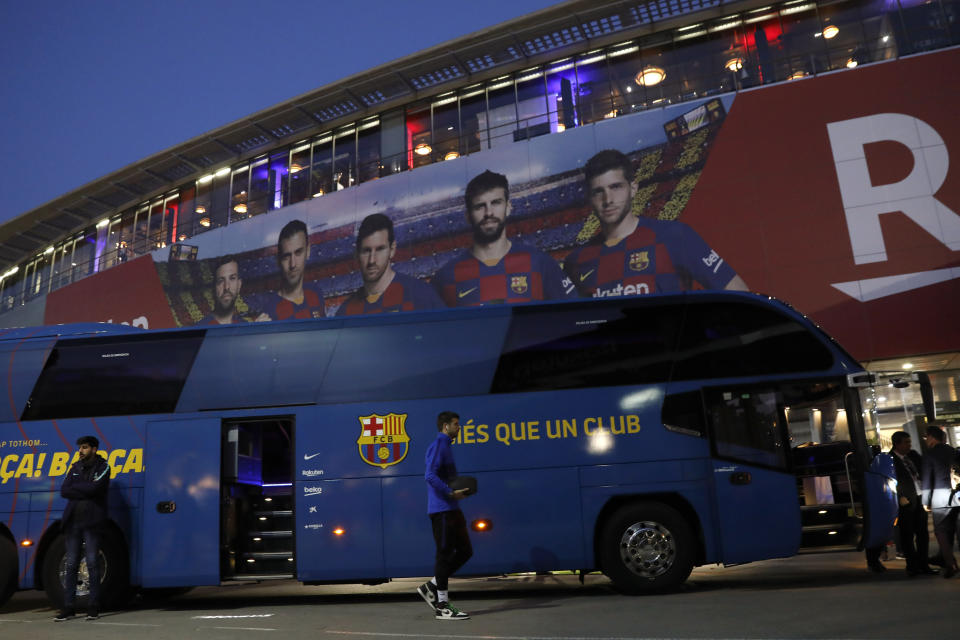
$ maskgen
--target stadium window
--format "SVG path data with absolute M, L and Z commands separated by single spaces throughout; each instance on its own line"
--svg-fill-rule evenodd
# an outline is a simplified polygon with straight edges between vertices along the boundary
M 618 46 L 608 57 L 608 70 L 611 88 L 611 109 L 619 114 L 629 113 L 642 110 L 643 94 L 643 87 L 635 83 L 636 74 L 642 69 L 640 51 L 639 46 L 632 46 Z
M 179 195 L 179 209 L 175 232 L 176 242 L 184 241 L 192 237 L 196 232 L 197 220 L 195 195 L 196 189 L 192 183 L 181 188 Z
M 433 145 L 431 126 L 431 112 L 429 103 L 416 103 L 406 107 L 406 146 L 408 167 L 414 168 L 427 165 L 432 163 Z
M 311 195 L 309 191 L 310 144 L 303 143 L 294 146 L 290 151 L 289 170 L 289 203 L 293 204 L 305 200 Z
M 518 121 L 517 133 L 514 139 L 528 139 L 551 132 L 550 128 L 546 98 L 545 76 L 541 69 L 533 69 L 519 73 L 516 82 Z
M 477 85 L 461 91 L 459 101 L 460 131 L 460 148 L 462 153 L 469 154 L 489 147 L 489 138 L 486 126 L 486 96 L 482 86 Z
M 397 109 L 380 115 L 381 135 L 381 177 L 408 170 L 406 147 L 405 113 L 403 109 Z
M 271 208 L 273 193 L 270 176 L 270 165 L 268 157 L 264 156 L 252 161 L 250 165 L 250 191 L 247 203 L 247 216 L 250 217 L 264 213 Z
M 462 154 L 460 147 L 459 107 L 456 95 L 448 94 L 433 101 L 432 110 L 434 141 L 433 155 L 438 160 L 454 159 Z
M 572 59 L 566 59 L 555 62 L 546 69 L 546 85 L 548 105 L 552 132 L 559 132 L 577 126 L 575 103 L 576 74 L 575 65 Z
M 230 173 L 230 179 L 229 222 L 233 223 L 250 217 L 249 206 L 249 193 L 250 165 L 244 165 L 234 169 Z
M 673 54 L 681 100 L 691 100 L 725 91 L 736 90 L 737 75 L 727 68 L 728 63 L 732 69 L 739 71 L 743 70 L 742 55 L 737 57 L 734 53 L 741 50 L 739 28 L 741 21 L 735 17 L 705 23 L 702 35 L 677 42 Z
M 335 132 L 334 139 L 333 188 L 338 191 L 353 186 L 357 183 L 357 152 L 356 147 L 357 129 L 354 124 Z
M 310 189 L 311 197 L 320 197 L 332 191 L 333 170 L 333 139 L 331 135 L 327 134 L 315 140 L 312 146 L 311 180 Z
M 365 182 L 379 177 L 381 168 L 380 149 L 380 128 L 379 119 L 375 118 L 361 123 L 358 127 L 357 140 L 357 169 L 359 182 Z
M 511 76 L 490 81 L 487 86 L 487 107 L 485 127 L 489 133 L 491 149 L 514 142 L 514 132 L 517 128 L 517 103 L 515 83 Z
M 267 210 L 273 210 L 281 208 L 289 204 L 287 176 L 289 171 L 288 164 L 289 153 L 286 148 L 272 151 L 269 157 L 269 165 L 267 179 Z
M 616 115 L 610 99 L 610 86 L 607 68 L 606 56 L 601 52 L 593 52 L 581 56 L 576 63 L 576 88 L 575 97 L 578 120 L 581 125 L 612 117 Z
M 905 53 L 915 53 L 932 50 L 957 43 L 958 6 L 956 2 L 910 3 L 900 2 L 898 15 L 893 15 L 896 10 L 892 8 L 888 19 L 896 28 Z

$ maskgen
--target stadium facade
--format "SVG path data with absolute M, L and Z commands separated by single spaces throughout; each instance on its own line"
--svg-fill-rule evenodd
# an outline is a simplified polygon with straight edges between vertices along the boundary
M 308 244 L 300 278 L 317 299 L 304 305 L 308 316 L 335 315 L 364 283 L 356 249 L 358 225 L 373 213 L 391 219 L 397 244 L 391 262 L 397 274 L 436 286 L 439 271 L 472 245 L 474 235 L 465 215 L 464 189 L 473 177 L 489 170 L 509 179 L 508 238 L 563 265 L 572 252 L 595 242 L 600 226 L 582 170 L 596 153 L 613 148 L 632 161 L 631 213 L 674 230 L 627 257 L 622 270 L 654 274 L 626 285 L 580 287 L 580 295 L 608 295 L 724 285 L 699 271 L 734 274 L 747 288 L 784 299 L 812 318 L 873 370 L 912 369 L 930 372 L 942 418 L 960 423 L 960 166 L 960 128 L 953 110 L 960 101 L 960 3 L 953 0 L 866 0 L 765 2 L 725 0 L 569 1 L 324 86 L 120 169 L 0 226 L 0 327 L 83 321 L 122 322 L 155 329 L 209 322 L 216 309 L 218 268 L 228 254 L 237 266 L 233 319 L 278 319 L 301 309 L 282 309 L 281 230 L 303 223 Z M 883 428 L 911 423 L 920 400 L 891 389 L 890 398 L 877 398 Z M 530 299 L 542 284 L 526 270 L 508 276 L 508 291 L 485 298 L 507 302 Z

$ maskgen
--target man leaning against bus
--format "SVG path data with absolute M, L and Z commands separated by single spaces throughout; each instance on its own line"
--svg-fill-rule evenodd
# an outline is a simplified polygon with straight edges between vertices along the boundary
M 473 555 L 465 519 L 457 502 L 467 496 L 468 489 L 453 490 L 448 484 L 458 476 L 452 450 L 452 443 L 460 431 L 459 415 L 445 410 L 437 416 L 438 436 L 429 446 L 425 457 L 426 471 L 428 514 L 431 520 L 434 540 L 436 545 L 435 576 L 429 581 L 418 587 L 418 592 L 433 610 L 437 620 L 465 620 L 470 616 L 449 603 L 448 580 Z
M 55 618 L 56 621 L 67 621 L 75 615 L 75 603 L 81 541 L 84 545 L 89 581 L 89 592 L 87 621 L 99 619 L 100 593 L 100 569 L 98 561 L 102 528 L 107 519 L 107 498 L 110 475 L 110 468 L 106 460 L 97 454 L 99 442 L 96 437 L 87 435 L 78 438 L 79 458 L 69 469 L 61 487 L 61 496 L 68 500 L 62 521 L 66 545 L 63 607 Z

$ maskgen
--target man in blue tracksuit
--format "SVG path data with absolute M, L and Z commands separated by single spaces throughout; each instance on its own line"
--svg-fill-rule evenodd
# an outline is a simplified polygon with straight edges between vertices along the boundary
M 467 620 L 470 616 L 449 603 L 448 580 L 473 554 L 464 516 L 458 504 L 459 500 L 467 496 L 468 489 L 452 490 L 449 484 L 458 476 L 451 446 L 460 431 L 459 415 L 445 410 L 437 418 L 438 435 L 428 448 L 425 458 L 426 465 L 425 478 L 427 485 L 427 511 L 432 523 L 433 534 L 436 546 L 435 577 L 418 588 L 418 592 L 435 611 L 435 618 L 441 620 Z
M 63 607 L 54 620 L 61 621 L 70 620 L 75 614 L 75 603 L 81 541 L 85 546 L 85 555 L 89 579 L 88 620 L 95 620 L 99 617 L 100 597 L 100 569 L 98 560 L 102 528 L 107 519 L 107 499 L 110 476 L 110 468 L 106 460 L 97 454 L 99 442 L 96 437 L 87 435 L 78 438 L 79 458 L 68 470 L 61 488 L 61 496 L 69 500 L 62 519 L 66 545 Z

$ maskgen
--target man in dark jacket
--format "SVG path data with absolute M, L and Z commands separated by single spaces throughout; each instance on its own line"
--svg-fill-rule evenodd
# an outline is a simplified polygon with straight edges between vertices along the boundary
M 920 499 L 921 482 L 920 477 L 921 460 L 919 456 L 912 448 L 911 435 L 903 431 L 897 431 L 892 436 L 891 455 L 897 475 L 897 490 L 899 505 L 897 524 L 901 545 L 906 561 L 906 569 L 909 575 L 927 574 L 931 575 L 939 573 L 927 564 L 929 540 L 927 528 L 927 516 Z
M 933 515 L 934 531 L 940 550 L 943 563 L 943 578 L 950 578 L 957 574 L 958 568 L 952 549 L 960 506 L 951 478 L 951 470 L 957 463 L 956 451 L 945 442 L 947 436 L 939 426 L 928 426 L 925 438 L 927 448 L 923 461 L 921 477 L 923 504 L 930 509 Z
M 99 440 L 93 436 L 82 436 L 77 441 L 80 457 L 68 470 L 61 488 L 61 496 L 67 499 L 68 503 L 63 515 L 62 524 L 66 542 L 65 583 L 63 608 L 54 620 L 61 621 L 68 620 L 74 616 L 81 541 L 85 547 L 85 556 L 89 579 L 88 620 L 95 620 L 99 617 L 100 593 L 100 567 L 98 561 L 102 528 L 107 519 L 107 495 L 110 477 L 110 468 L 105 459 L 97 455 Z
M 428 447 L 425 457 L 428 513 L 431 520 L 436 549 L 434 578 L 419 587 L 418 592 L 433 609 L 437 620 L 469 620 L 469 615 L 450 604 L 448 593 L 448 580 L 472 555 L 472 548 L 464 516 L 458 504 L 470 492 L 466 489 L 453 489 L 448 485 L 458 476 L 451 446 L 460 431 L 459 415 L 453 412 L 443 411 L 437 417 L 438 436 Z

